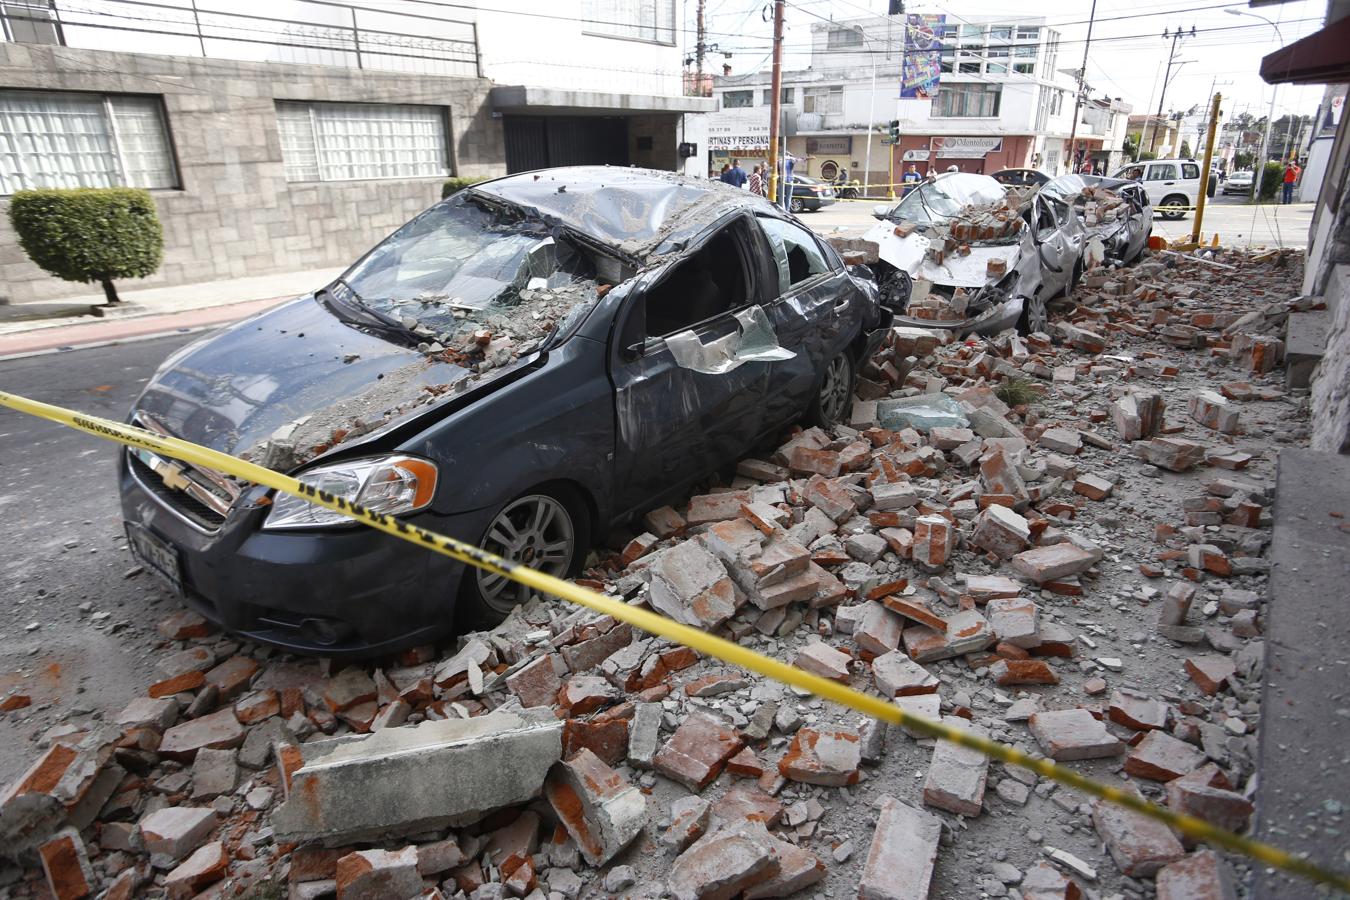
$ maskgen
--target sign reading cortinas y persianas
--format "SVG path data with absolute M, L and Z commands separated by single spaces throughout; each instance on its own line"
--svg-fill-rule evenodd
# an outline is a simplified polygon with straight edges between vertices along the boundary
M 769 118 L 767 110 L 721 111 L 710 116 L 708 124 L 708 146 L 711 151 L 748 153 L 754 151 L 766 152 L 769 146 Z

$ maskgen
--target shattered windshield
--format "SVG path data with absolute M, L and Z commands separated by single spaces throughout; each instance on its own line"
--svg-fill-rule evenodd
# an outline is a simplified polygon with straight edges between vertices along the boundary
M 387 238 L 344 276 L 340 283 L 360 305 L 422 337 L 432 350 L 465 350 L 491 339 L 510 338 L 517 354 L 540 344 L 555 330 L 575 321 L 598 300 L 596 276 L 587 256 L 565 236 L 513 206 L 488 202 L 464 192 L 436 205 Z
M 924 183 L 914 189 L 888 213 L 888 219 L 899 222 L 909 222 L 920 225 L 941 223 L 957 216 L 967 206 L 983 206 L 997 204 L 1004 200 L 1006 193 L 1004 186 L 988 176 L 968 174 L 954 174 Z

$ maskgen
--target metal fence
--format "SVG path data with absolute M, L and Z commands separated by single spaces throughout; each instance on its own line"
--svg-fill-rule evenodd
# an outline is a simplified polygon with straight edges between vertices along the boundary
M 476 30 L 471 11 L 464 18 L 447 14 L 445 6 L 418 0 L 398 0 L 400 8 L 373 8 L 323 0 L 0 0 L 0 17 L 6 40 L 47 43 L 89 49 L 128 50 L 175 55 L 339 66 L 467 77 L 481 76 Z

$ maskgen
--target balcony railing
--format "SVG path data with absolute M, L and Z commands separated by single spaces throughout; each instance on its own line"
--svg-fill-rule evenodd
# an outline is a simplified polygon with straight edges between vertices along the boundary
M 481 76 L 475 23 L 471 18 L 366 8 L 328 0 L 278 0 L 270 6 L 274 14 L 240 13 L 232 0 L 10 0 L 0 7 L 0 17 L 6 41 L 33 41 L 89 49 L 124 50 L 185 56 L 341 66 L 467 77 Z

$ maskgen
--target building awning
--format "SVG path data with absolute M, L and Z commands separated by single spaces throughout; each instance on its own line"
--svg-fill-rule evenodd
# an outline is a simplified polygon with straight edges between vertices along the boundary
M 491 87 L 490 103 L 497 112 L 539 115 L 597 115 L 709 113 L 715 111 L 717 102 L 714 98 L 577 91 L 544 87 L 507 85 Z
M 1271 84 L 1303 84 L 1336 83 L 1350 81 L 1350 17 L 1345 17 L 1294 43 L 1264 57 L 1260 67 L 1261 78 Z

